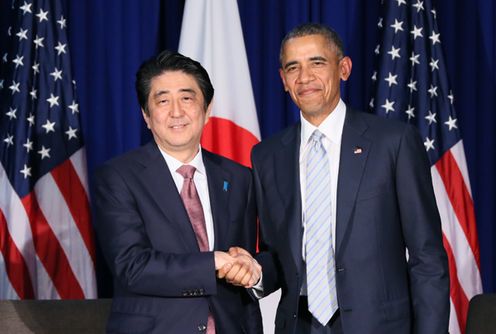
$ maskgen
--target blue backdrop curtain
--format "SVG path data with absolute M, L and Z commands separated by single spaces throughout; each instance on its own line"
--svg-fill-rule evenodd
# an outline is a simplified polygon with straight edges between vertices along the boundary
M 134 75 L 140 63 L 160 50 L 167 48 L 177 50 L 180 32 L 184 0 L 157 1 L 86 0 L 82 1 L 67 1 L 69 37 L 87 151 L 90 178 L 95 168 L 109 158 L 140 145 L 151 138 L 143 124 L 134 89 Z M 464 141 L 476 210 L 480 245 L 483 284 L 486 292 L 496 292 L 496 249 L 495 212 L 496 102 L 496 64 L 496 6 L 492 0 L 434 0 L 450 80 L 455 97 L 455 104 Z M 298 112 L 283 91 L 278 72 L 279 44 L 285 33 L 297 24 L 309 21 L 325 23 L 335 28 L 344 39 L 347 52 L 353 60 L 352 78 L 343 86 L 343 100 L 353 107 L 366 110 L 371 92 L 370 78 L 373 70 L 373 51 L 377 42 L 377 24 L 380 14 L 380 1 L 358 0 L 238 0 L 262 138 L 270 136 L 298 119 Z M 111 295 L 108 275 L 101 261 L 98 268 L 100 297 Z M 11 1 L 5 0 L 1 5 L 8 5 Z

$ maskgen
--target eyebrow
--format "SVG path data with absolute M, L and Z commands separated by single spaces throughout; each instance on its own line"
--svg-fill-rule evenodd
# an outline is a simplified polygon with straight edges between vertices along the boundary
M 170 90 L 162 90 L 158 91 L 154 94 L 153 95 L 154 98 L 156 98 L 166 94 L 169 94 L 170 92 Z M 190 93 L 194 95 L 196 95 L 196 91 L 194 89 L 190 88 L 183 88 L 178 90 L 180 91 L 178 92 L 183 92 Z
M 313 56 L 315 57 L 311 57 L 310 60 L 311 61 L 327 61 L 327 59 L 325 57 L 321 56 Z
M 327 58 L 326 58 L 322 56 L 314 56 L 309 58 L 310 61 L 322 61 L 327 62 Z M 284 65 L 284 69 L 286 70 L 289 67 L 298 63 L 297 61 L 290 61 Z
M 291 61 L 287 63 L 284 65 L 284 68 L 285 70 L 289 67 L 298 63 L 297 61 Z

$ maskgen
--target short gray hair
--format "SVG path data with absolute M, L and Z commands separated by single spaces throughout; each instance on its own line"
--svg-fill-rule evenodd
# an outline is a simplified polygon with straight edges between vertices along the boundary
M 331 46 L 334 46 L 339 60 L 344 56 L 344 48 L 343 43 L 340 37 L 335 30 L 329 27 L 322 24 L 316 23 L 304 23 L 294 28 L 286 34 L 281 43 L 280 51 L 280 55 L 279 59 L 282 67 L 282 61 L 285 43 L 286 44 L 290 39 L 312 35 L 321 35 L 328 41 Z

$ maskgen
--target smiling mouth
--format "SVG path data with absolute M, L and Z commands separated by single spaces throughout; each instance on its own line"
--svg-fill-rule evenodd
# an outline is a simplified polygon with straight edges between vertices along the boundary
M 180 129 L 185 127 L 186 126 L 188 125 L 186 124 L 173 124 L 175 125 L 170 125 L 169 128 L 176 129 Z
M 306 88 L 308 89 L 303 89 L 299 91 L 298 92 L 298 96 L 302 96 L 302 97 L 313 94 L 319 91 L 319 89 L 315 88 Z

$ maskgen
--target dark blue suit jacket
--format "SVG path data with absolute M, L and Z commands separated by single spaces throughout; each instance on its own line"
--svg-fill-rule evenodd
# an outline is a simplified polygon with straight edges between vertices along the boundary
M 337 192 L 336 255 L 338 303 L 344 334 L 378 333 L 383 334 L 439 334 L 447 332 L 449 315 L 449 280 L 447 258 L 442 242 L 441 226 L 432 187 L 428 161 L 422 142 L 412 126 L 348 109 L 343 130 Z M 257 257 L 263 268 L 263 283 L 266 295 L 282 287 L 282 296 L 276 315 L 276 333 L 295 333 L 298 303 L 302 280 L 302 212 L 299 169 L 300 123 L 257 145 L 252 152 L 252 157 L 263 244 L 261 246 L 264 251 Z M 409 254 L 408 263 L 405 257 L 406 248 Z
M 204 329 L 210 307 L 214 317 L 218 334 L 245 333 L 262 333 L 261 317 L 258 303 L 252 300 L 243 288 L 236 287 L 216 279 L 213 252 L 200 252 L 195 235 L 182 202 L 167 165 L 155 143 L 151 142 L 143 147 L 109 161 L 96 172 L 94 204 L 96 211 L 96 231 L 105 257 L 114 277 L 114 297 L 107 329 L 108 333 L 199 333 Z M 226 159 L 203 150 L 203 159 L 206 169 L 215 234 L 215 250 L 227 250 L 231 246 L 241 246 L 254 253 L 256 241 L 256 217 L 252 179 L 249 169 Z

